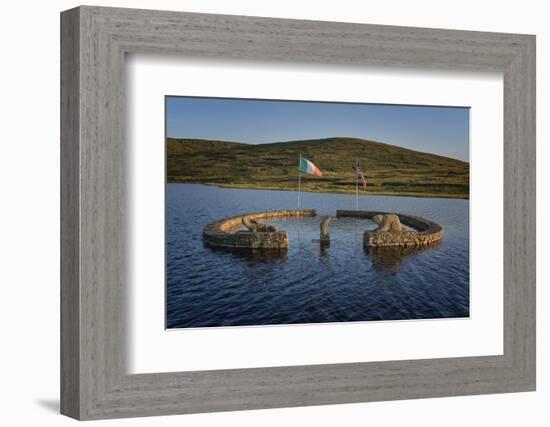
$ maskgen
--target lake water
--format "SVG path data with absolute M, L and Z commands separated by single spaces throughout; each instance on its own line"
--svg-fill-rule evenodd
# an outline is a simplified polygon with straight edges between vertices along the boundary
M 225 217 L 249 212 L 297 208 L 297 192 L 236 189 L 226 189 L 196 184 L 167 184 L 167 240 L 166 300 L 168 328 L 281 324 L 462 317 L 469 317 L 469 200 L 376 196 L 360 196 L 358 209 L 401 212 L 425 217 L 438 223 L 443 227 L 445 235 L 442 243 L 435 247 L 412 251 L 395 250 L 370 253 L 362 248 L 362 235 L 365 230 L 376 226 L 367 220 L 335 217 L 336 209 L 355 209 L 355 195 L 316 193 L 301 193 L 302 209 L 317 209 L 318 217 L 282 220 L 268 222 L 289 233 L 289 247 L 287 253 L 271 255 L 216 250 L 205 246 L 202 240 L 202 230 L 208 223 Z M 324 214 L 334 217 L 329 228 L 331 239 L 330 247 L 321 248 L 319 242 L 319 224 Z

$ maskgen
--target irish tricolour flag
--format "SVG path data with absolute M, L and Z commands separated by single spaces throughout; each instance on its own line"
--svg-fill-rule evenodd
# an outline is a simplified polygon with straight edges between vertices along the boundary
M 305 173 L 310 174 L 317 176 L 322 176 L 322 172 L 321 171 L 315 164 L 308 160 L 300 156 L 299 169 L 300 171 Z

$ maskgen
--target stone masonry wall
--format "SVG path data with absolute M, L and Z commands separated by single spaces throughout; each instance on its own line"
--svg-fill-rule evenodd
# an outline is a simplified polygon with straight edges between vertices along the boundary
M 443 236 L 443 231 L 440 225 L 421 217 L 397 213 L 394 214 L 398 216 L 401 223 L 416 230 L 417 231 L 387 232 L 365 231 L 363 238 L 363 243 L 365 247 L 387 247 L 391 246 L 398 247 L 416 247 L 432 245 L 442 240 Z M 384 215 L 388 212 L 368 211 L 349 211 L 337 210 L 337 217 L 354 217 L 372 220 L 375 215 Z
M 316 210 L 282 210 L 278 211 L 272 211 L 249 213 L 235 216 L 222 219 L 209 224 L 203 230 L 203 239 L 205 243 L 216 247 L 233 248 L 270 249 L 286 249 L 288 246 L 288 235 L 286 231 L 264 232 L 236 231 L 243 227 L 242 220 L 245 216 L 251 219 L 259 221 L 280 218 L 288 218 L 311 217 L 316 216 Z

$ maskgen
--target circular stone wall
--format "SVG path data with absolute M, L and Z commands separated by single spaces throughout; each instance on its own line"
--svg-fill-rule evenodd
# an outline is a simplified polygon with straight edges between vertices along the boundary
M 274 219 L 310 217 L 316 216 L 316 210 L 281 210 L 279 211 L 271 211 L 250 213 L 229 217 L 216 221 L 207 225 L 203 230 L 203 239 L 206 244 L 217 247 L 230 248 L 271 249 L 286 249 L 288 246 L 288 235 L 286 231 L 266 232 L 236 231 L 243 227 L 242 221 L 245 216 L 249 219 L 258 221 Z
M 389 231 L 365 231 L 363 238 L 363 243 L 365 247 L 418 247 L 432 245 L 441 241 L 443 237 L 443 231 L 441 226 L 431 221 L 421 217 L 397 213 L 391 213 L 398 216 L 401 223 L 416 230 L 414 231 L 393 232 Z M 354 217 L 372 220 L 375 215 L 385 215 L 391 212 L 367 211 L 359 211 L 337 210 L 337 217 Z

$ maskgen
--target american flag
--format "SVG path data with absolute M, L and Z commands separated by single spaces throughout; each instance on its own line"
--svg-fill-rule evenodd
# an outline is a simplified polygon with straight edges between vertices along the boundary
M 353 169 L 356 173 L 357 178 L 361 180 L 363 190 L 365 190 L 366 192 L 367 186 L 367 182 L 362 171 L 358 160 L 357 160 L 355 165 L 353 168 Z

